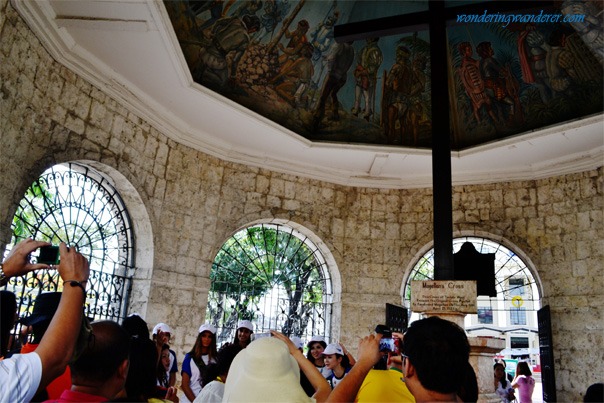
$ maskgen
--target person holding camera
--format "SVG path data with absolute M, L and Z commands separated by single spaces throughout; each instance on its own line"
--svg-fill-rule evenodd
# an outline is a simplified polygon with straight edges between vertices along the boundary
M 35 352 L 14 355 L 10 358 L 0 361 L 0 402 L 30 401 L 39 388 L 45 388 L 48 383 L 64 372 L 67 365 L 73 356 L 82 321 L 82 308 L 86 298 L 85 286 L 88 280 L 90 270 L 88 262 L 74 247 L 68 247 L 62 242 L 59 247 L 60 253 L 60 263 L 57 269 L 64 287 L 58 308 L 45 334 Z M 50 267 L 46 264 L 33 264 L 28 260 L 31 253 L 41 247 L 50 246 L 48 242 L 36 241 L 32 239 L 25 239 L 14 246 L 5 260 L 0 266 L 0 284 L 4 285 L 9 278 L 15 276 L 22 276 L 32 271 Z
M 374 402 L 407 402 L 414 403 L 415 399 L 406 386 L 402 372 L 402 362 L 401 357 L 398 351 L 398 347 L 403 340 L 403 334 L 389 331 L 390 329 L 379 324 L 375 332 L 382 334 L 379 350 L 381 354 L 381 358 L 368 373 L 363 382 L 355 398 L 355 403 Z

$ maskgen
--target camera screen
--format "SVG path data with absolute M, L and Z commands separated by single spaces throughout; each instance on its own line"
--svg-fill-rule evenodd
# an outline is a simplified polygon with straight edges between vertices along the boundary
M 385 352 L 396 351 L 394 339 L 390 338 L 382 338 L 379 345 L 379 349 L 381 352 Z
M 55 265 L 59 263 L 59 246 L 46 246 L 40 248 L 39 254 L 37 259 L 37 263 Z

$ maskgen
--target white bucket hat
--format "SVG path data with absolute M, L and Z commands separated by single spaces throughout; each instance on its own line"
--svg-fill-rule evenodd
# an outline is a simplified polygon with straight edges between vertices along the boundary
M 300 384 L 300 371 L 296 360 L 291 356 L 287 347 L 283 341 L 270 337 L 258 339 L 238 354 L 233 361 L 226 382 L 223 398 L 223 402 L 278 402 L 307 403 L 313 401 L 306 394 Z
M 205 323 L 200 326 L 198 333 L 201 333 L 205 331 L 208 331 L 213 334 L 216 334 L 216 327 L 208 323 Z
M 251 321 L 247 320 L 240 320 L 237 325 L 237 329 L 244 328 L 246 328 L 252 332 L 254 331 L 254 327 Z

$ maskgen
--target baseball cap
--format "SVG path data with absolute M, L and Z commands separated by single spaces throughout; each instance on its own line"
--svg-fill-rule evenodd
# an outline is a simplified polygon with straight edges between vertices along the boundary
M 248 320 L 240 320 L 237 325 L 237 329 L 244 328 L 246 328 L 252 332 L 254 331 L 254 328 L 252 322 Z
M 198 334 L 199 333 L 203 333 L 201 332 L 207 331 L 213 334 L 216 334 L 216 327 L 208 323 L 203 323 L 199 328 Z
M 301 338 L 300 338 L 296 336 L 292 336 L 290 339 L 294 344 L 296 347 L 296 348 L 300 349 L 304 347 L 304 343 Z
M 338 344 L 337 343 L 333 343 L 328 345 L 322 353 L 323 355 L 327 355 L 338 354 L 343 356 L 344 354 L 342 347 Z
M 164 323 L 159 323 L 153 328 L 152 335 L 157 335 L 159 332 L 160 331 L 164 333 L 172 333 L 170 326 Z

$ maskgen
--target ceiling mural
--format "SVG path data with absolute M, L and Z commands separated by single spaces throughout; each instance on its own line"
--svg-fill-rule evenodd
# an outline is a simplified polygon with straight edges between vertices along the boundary
M 381 1 L 377 2 L 298 1 L 278 0 L 178 1 L 164 2 L 192 76 L 196 82 L 312 141 L 431 148 L 430 47 L 428 30 L 338 43 L 334 37 L 333 26 L 359 20 L 415 12 L 426 8 L 426 2 Z M 459 150 L 602 111 L 602 65 L 576 31 L 572 24 L 497 23 L 453 24 L 448 27 L 449 96 L 451 107 L 452 148 Z M 596 5 L 589 4 L 583 12 L 601 16 Z M 445 78 L 435 85 L 446 86 Z

